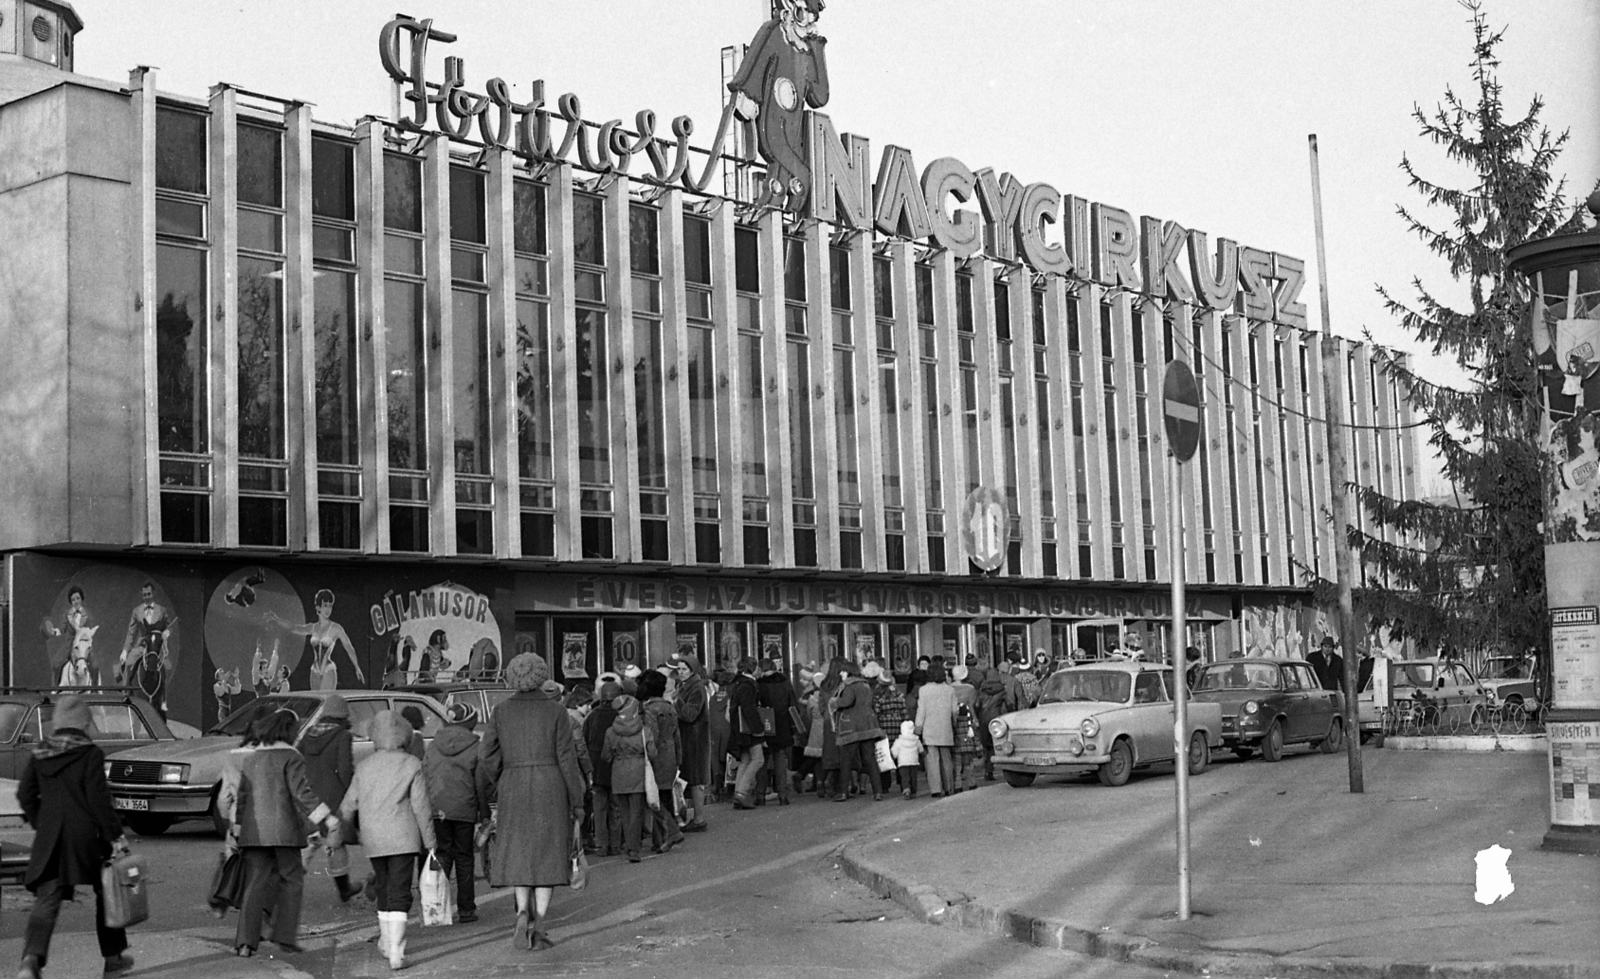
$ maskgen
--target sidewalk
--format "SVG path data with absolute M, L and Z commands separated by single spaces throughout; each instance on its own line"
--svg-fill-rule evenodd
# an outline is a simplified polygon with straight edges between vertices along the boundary
M 1191 780 L 1191 920 L 1177 921 L 1175 795 L 1170 766 L 1114 790 L 1093 780 L 1049 778 L 1021 791 L 999 783 L 927 805 L 918 819 L 861 836 L 841 854 L 850 875 L 928 919 L 1153 967 L 1198 974 L 1297 977 L 1551 977 L 1600 979 L 1600 858 L 1538 850 L 1547 825 L 1547 759 L 1537 752 L 1400 751 L 1369 748 L 1363 752 L 1364 794 L 1349 794 L 1346 756 L 1291 752 L 1281 763 L 1237 762 L 1221 751 L 1209 771 Z M 1488 907 L 1474 901 L 1477 852 L 1495 844 L 1509 848 L 1513 895 Z

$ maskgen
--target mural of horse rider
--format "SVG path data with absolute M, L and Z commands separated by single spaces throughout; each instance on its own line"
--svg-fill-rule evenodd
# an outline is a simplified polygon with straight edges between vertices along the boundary
M 301 624 L 293 623 L 275 612 L 269 612 L 268 617 L 292 634 L 307 637 L 312 656 L 310 668 L 312 690 L 334 690 L 339 688 L 339 673 L 333 655 L 336 648 L 342 643 L 358 683 L 365 685 L 365 679 L 358 660 L 354 645 L 343 626 L 331 618 L 335 600 L 332 590 L 320 589 L 314 596 L 315 620 Z
M 118 682 L 138 687 L 164 719 L 167 711 L 166 694 L 172 668 L 168 645 L 172 629 L 177 620 L 166 607 L 155 601 L 153 584 L 147 580 L 141 588 L 141 602 L 132 611 L 123 650 L 117 665 Z
M 98 673 L 91 659 L 93 640 L 99 628 L 85 605 L 85 593 L 81 587 L 73 585 L 68 592 L 69 607 L 63 618 L 63 627 L 56 626 L 47 618 L 43 624 L 45 633 L 52 637 L 69 634 L 69 652 L 58 679 L 60 686 L 92 686 L 98 683 Z

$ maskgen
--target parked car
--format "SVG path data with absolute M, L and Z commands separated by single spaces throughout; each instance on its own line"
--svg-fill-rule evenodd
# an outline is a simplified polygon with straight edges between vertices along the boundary
M 1526 657 L 1512 656 L 1496 656 L 1486 659 L 1479 673 L 1479 682 L 1484 691 L 1487 710 L 1514 710 L 1519 709 L 1533 714 L 1543 706 L 1540 694 L 1541 680 L 1537 661 Z
M 92 728 L 86 732 L 107 754 L 127 748 L 152 744 L 159 741 L 173 741 L 177 738 L 140 690 L 130 687 L 61 687 L 39 688 L 10 687 L 0 689 L 0 778 L 18 779 L 33 748 L 50 728 L 54 701 L 68 694 L 78 694 L 88 701 Z
M 1472 718 L 1485 716 L 1488 710 L 1487 690 L 1463 662 L 1434 658 L 1388 661 L 1392 727 L 1445 725 L 1452 728 L 1470 723 Z M 1374 691 L 1370 685 L 1363 690 L 1358 701 L 1363 736 L 1367 735 L 1369 720 L 1381 722 L 1374 700 Z
M 1041 774 L 1065 774 L 1095 769 L 1103 785 L 1125 785 L 1134 769 L 1174 758 L 1175 706 L 1170 695 L 1171 671 L 1158 665 L 1136 661 L 1107 661 L 1060 670 L 1045 680 L 1037 707 L 1002 715 L 989 724 L 995 747 L 993 765 L 1012 787 L 1027 787 Z M 1188 716 L 1187 761 L 1191 775 L 1203 772 L 1209 763 L 1210 750 L 1222 744 L 1221 707 L 1210 703 L 1192 703 Z
M 384 690 L 342 690 L 334 691 L 300 691 L 266 695 L 244 704 L 200 738 L 153 744 L 112 754 L 106 762 L 106 775 L 114 805 L 136 831 L 147 836 L 163 832 L 178 820 L 211 818 L 220 833 L 225 827 L 214 805 L 229 752 L 238 746 L 254 720 L 267 712 L 287 709 L 303 719 L 296 739 L 319 719 L 324 700 L 336 691 L 348 704 L 354 741 L 353 752 L 357 763 L 374 750 L 368 734 L 372 718 L 381 710 L 416 705 L 425 719 L 420 733 L 429 741 L 445 721 L 440 702 L 421 694 Z
M 412 684 L 391 688 L 395 691 L 413 693 L 429 697 L 442 704 L 447 708 L 457 703 L 467 703 L 476 710 L 481 723 L 487 721 L 494 708 L 516 692 L 502 683 L 457 682 L 434 684 Z
M 1241 658 L 1210 664 L 1198 674 L 1192 696 L 1196 703 L 1218 703 L 1222 712 L 1222 739 L 1225 747 L 1244 760 L 1258 751 L 1267 762 L 1278 762 L 1286 745 L 1304 743 L 1331 754 L 1343 745 L 1342 694 L 1321 688 L 1310 662 L 1267 658 Z

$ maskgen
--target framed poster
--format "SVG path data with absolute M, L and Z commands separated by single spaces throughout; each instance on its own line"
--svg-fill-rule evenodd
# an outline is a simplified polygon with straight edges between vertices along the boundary
M 564 679 L 588 678 L 587 663 L 589 634 L 584 632 L 563 632 L 562 637 L 562 673 Z

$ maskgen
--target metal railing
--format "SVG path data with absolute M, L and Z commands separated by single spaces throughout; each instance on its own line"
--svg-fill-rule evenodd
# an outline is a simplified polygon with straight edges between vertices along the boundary
M 1385 736 L 1500 735 L 1544 734 L 1542 710 L 1528 708 L 1520 703 L 1489 705 L 1484 703 L 1443 705 L 1427 700 L 1399 700 L 1391 708 L 1379 708 Z

